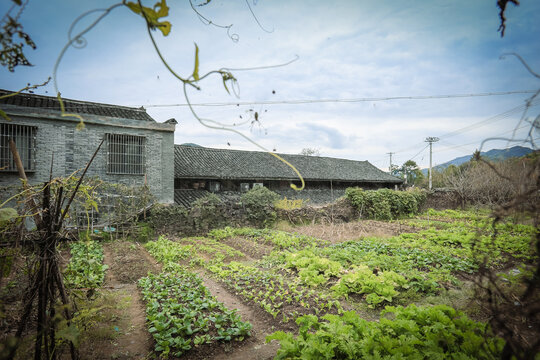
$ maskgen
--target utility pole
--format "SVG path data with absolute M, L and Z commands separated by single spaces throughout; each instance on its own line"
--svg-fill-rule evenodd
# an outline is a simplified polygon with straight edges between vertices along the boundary
M 389 155 L 390 160 L 389 164 L 390 162 L 389 169 L 389 173 L 392 174 L 392 155 L 396 153 L 393 152 L 386 153 Z
M 429 143 L 430 150 L 430 154 L 429 173 L 429 190 L 433 189 L 432 188 L 432 144 L 435 142 L 439 141 L 439 138 L 435 137 L 428 137 L 424 140 Z

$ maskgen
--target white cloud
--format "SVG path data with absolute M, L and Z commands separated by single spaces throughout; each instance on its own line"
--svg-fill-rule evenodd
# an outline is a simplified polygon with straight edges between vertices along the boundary
M 199 10 L 217 24 L 234 24 L 231 31 L 239 34 L 240 42 L 232 42 L 223 29 L 204 25 L 195 17 L 187 2 L 171 4 L 172 35 L 164 39 L 156 32 L 156 37 L 169 64 L 183 76 L 189 76 L 194 66 L 194 41 L 200 47 L 200 72 L 226 67 L 248 67 L 283 63 L 299 55 L 299 60 L 287 66 L 251 72 L 235 71 L 241 87 L 241 100 L 227 95 L 219 77 L 203 81 L 201 92 L 190 91 L 191 102 L 284 101 L 299 99 L 348 98 L 467 93 L 537 88 L 539 83 L 514 59 L 497 60 L 502 52 L 517 51 L 530 62 L 531 67 L 540 71 L 540 26 L 537 20 L 540 4 L 526 0 L 509 11 L 507 35 L 502 40 L 497 32 L 498 22 L 496 7 L 490 2 L 411 1 L 404 7 L 402 2 L 310 1 L 260 0 L 253 9 L 263 27 L 275 30 L 269 34 L 260 28 L 243 2 L 214 1 Z M 490 117 L 523 103 L 525 94 L 506 97 L 374 102 L 252 106 L 261 116 L 261 121 L 268 134 L 244 126 L 242 130 L 266 147 L 296 154 L 304 147 L 320 147 L 323 154 L 372 161 L 378 166 L 387 166 L 386 152 L 411 149 L 395 155 L 398 160 L 416 155 L 424 146 L 424 136 L 438 136 Z M 180 82 L 169 74 L 151 47 L 140 18 L 125 9 L 117 9 L 86 37 L 90 44 L 83 50 L 70 49 L 60 67 L 59 77 L 62 93 L 67 97 L 127 105 L 146 105 L 184 102 Z M 105 0 L 84 4 L 55 0 L 50 3 L 30 2 L 24 13 L 25 28 L 39 40 L 35 60 L 36 67 L 17 70 L 16 74 L 2 74 L 3 86 L 14 90 L 30 81 L 40 82 L 50 74 L 54 60 L 66 40 L 66 32 L 70 22 L 86 8 L 110 5 Z M 179 122 L 175 139 L 176 143 L 193 142 L 206 146 L 257 149 L 237 136 L 207 129 L 198 124 L 186 107 L 149 108 L 148 112 L 160 122 L 174 116 Z M 520 114 L 516 113 L 504 121 L 446 139 L 462 148 L 441 141 L 440 161 L 451 159 L 474 147 L 468 144 L 488 136 L 510 131 Z M 196 108 L 200 114 L 219 121 L 238 122 L 240 115 L 247 116 L 248 106 L 232 107 Z M 65 8 L 61 15 L 50 9 Z

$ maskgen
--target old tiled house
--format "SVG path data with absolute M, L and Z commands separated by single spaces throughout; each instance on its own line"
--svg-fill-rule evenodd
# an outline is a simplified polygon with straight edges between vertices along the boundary
M 209 192 L 221 193 L 246 191 L 257 186 L 264 186 L 290 199 L 299 198 L 310 199 L 311 203 L 322 203 L 329 202 L 343 195 L 347 187 L 359 186 L 366 189 L 393 188 L 403 181 L 382 171 L 366 161 L 356 161 L 326 157 L 278 154 L 296 167 L 302 175 L 306 183 L 306 189 L 300 192 L 290 189 L 290 183 L 301 184 L 293 170 L 268 153 L 262 152 L 217 149 L 191 145 L 175 145 L 175 202 L 186 205 Z
M 108 182 L 139 186 L 146 183 L 157 201 L 163 203 L 176 203 L 188 206 L 194 200 L 211 192 L 220 194 L 241 193 L 257 186 L 264 186 L 290 199 L 299 198 L 310 199 L 311 203 L 322 203 L 329 202 L 343 195 L 347 187 L 358 186 L 368 189 L 385 187 L 393 188 L 403 180 L 389 175 L 367 162 L 324 157 L 280 154 L 286 160 L 295 166 L 305 178 L 306 189 L 299 193 L 290 188 L 290 182 L 299 184 L 296 174 L 287 166 L 269 154 L 264 152 L 213 149 L 190 145 L 174 145 L 174 133 L 176 121 L 172 119 L 164 123 L 157 123 L 142 109 L 74 100 L 64 99 L 66 112 L 78 114 L 84 118 L 84 129 L 77 130 L 78 119 L 71 117 L 62 117 L 58 100 L 54 97 L 26 94 L 0 98 L 0 107 L 12 121 L 0 117 L 0 188 L 21 184 L 8 146 L 9 138 L 14 139 L 23 162 L 30 184 L 48 181 L 52 164 L 52 177 L 67 176 L 84 167 L 101 140 L 105 140 L 104 145 L 89 170 L 88 176 L 97 176 Z M 0 89 L 0 97 L 13 93 Z
M 74 100 L 64 99 L 66 112 L 80 114 L 84 120 L 84 129 L 77 130 L 78 119 L 71 117 L 62 117 L 58 100 L 54 97 L 25 94 L 19 94 L 0 99 L 0 107 L 12 121 L 0 117 L 0 188 L 21 183 L 9 148 L 9 138 L 14 139 L 30 183 L 48 181 L 52 162 L 52 177 L 66 176 L 84 167 L 102 139 L 106 139 L 89 171 L 87 176 L 98 176 L 105 181 L 130 185 L 148 185 L 156 200 L 162 203 L 172 203 L 174 182 L 174 133 L 176 121 L 170 120 L 165 123 L 158 123 L 142 109 Z M 13 93 L 8 91 L 0 90 L 0 97 Z

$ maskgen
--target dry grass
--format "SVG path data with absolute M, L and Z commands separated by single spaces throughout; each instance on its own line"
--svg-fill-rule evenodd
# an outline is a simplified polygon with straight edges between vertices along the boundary
M 333 243 L 338 243 L 365 237 L 373 237 L 386 238 L 398 235 L 404 232 L 414 232 L 414 230 L 399 223 L 386 222 L 371 220 L 362 220 L 354 222 L 346 223 L 322 224 L 314 224 L 294 226 L 284 222 L 280 222 L 277 227 L 280 230 L 297 233 L 322 239 L 327 240 Z

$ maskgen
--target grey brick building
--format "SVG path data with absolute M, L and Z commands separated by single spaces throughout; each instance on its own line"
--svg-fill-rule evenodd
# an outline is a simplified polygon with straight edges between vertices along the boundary
M 174 133 L 176 121 L 172 119 L 162 123 L 156 122 L 142 109 L 67 99 L 63 99 L 66 112 L 82 115 L 84 122 L 84 129 L 77 130 L 79 120 L 73 117 L 62 117 L 58 100 L 54 97 L 26 94 L 18 94 L 0 99 L 0 107 L 12 121 L 0 117 L 0 187 L 21 184 L 9 148 L 9 138 L 15 139 L 30 184 L 48 181 L 52 164 L 52 177 L 67 176 L 84 167 L 99 144 L 104 138 L 105 142 L 89 170 L 87 176 L 96 176 L 108 182 L 139 186 L 146 184 L 158 202 L 171 204 L 174 200 Z M 0 90 L 0 96 L 13 95 L 10 91 Z
M 290 183 L 300 184 L 297 176 L 292 169 L 269 154 L 264 152 L 217 149 L 185 144 L 187 145 L 175 145 L 175 202 L 188 207 L 195 200 L 210 192 L 227 195 L 234 193 L 241 193 L 257 186 L 264 186 L 277 193 L 290 199 L 309 199 L 311 204 L 321 204 L 331 202 L 344 195 L 347 187 L 361 187 L 365 189 L 394 188 L 402 184 L 403 180 L 388 174 L 375 167 L 367 161 L 359 161 L 326 157 L 285 154 L 278 155 L 295 166 L 304 178 L 306 187 L 303 191 L 298 192 L 290 188 Z

